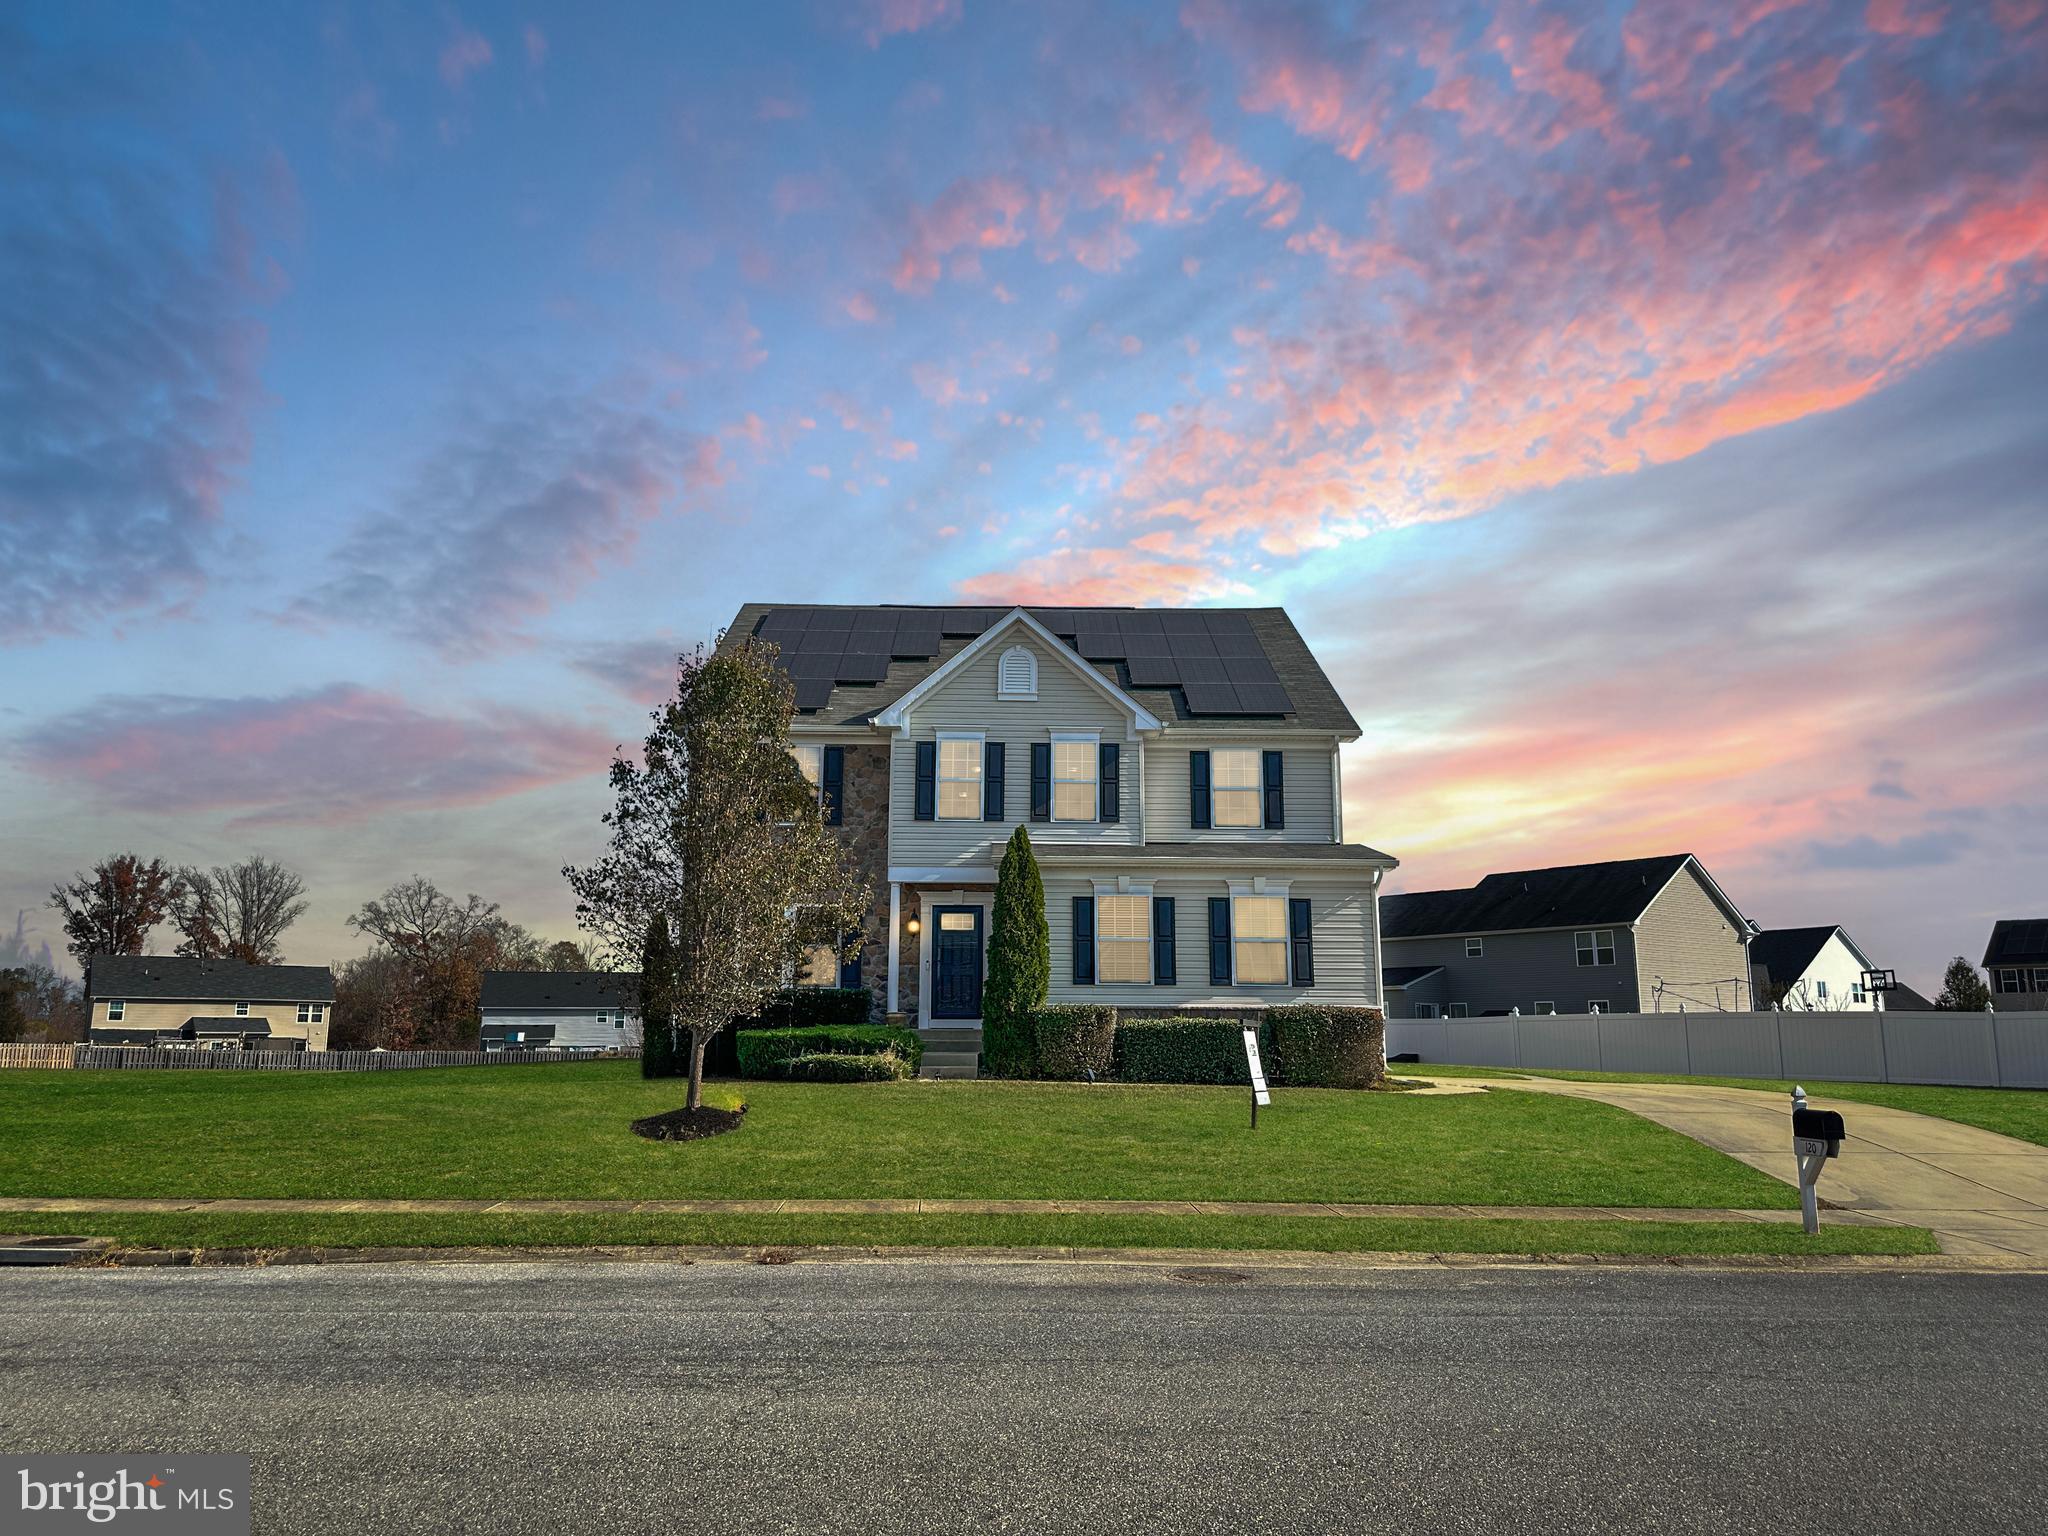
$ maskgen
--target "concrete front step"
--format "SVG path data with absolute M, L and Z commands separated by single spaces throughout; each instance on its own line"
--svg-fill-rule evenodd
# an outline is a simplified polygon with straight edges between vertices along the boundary
M 972 1026 L 936 1026 L 919 1030 L 923 1047 L 919 1075 L 923 1078 L 973 1079 L 978 1077 L 978 1064 L 982 1038 L 981 1028 Z

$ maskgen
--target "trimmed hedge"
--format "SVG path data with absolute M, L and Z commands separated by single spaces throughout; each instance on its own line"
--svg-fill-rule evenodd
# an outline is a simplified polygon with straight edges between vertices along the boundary
M 914 1030 L 864 1024 L 850 1027 L 817 1027 L 798 1029 L 746 1029 L 735 1034 L 739 1075 L 746 1078 L 778 1078 L 788 1076 L 787 1066 L 794 1058 L 817 1055 L 859 1056 L 893 1052 L 914 1072 L 921 1054 L 921 1044 Z
M 746 1030 L 865 1026 L 873 1021 L 874 996 L 866 988 L 792 988 L 775 994 L 756 1017 L 737 1026 Z
M 1108 1077 L 1113 1069 L 1118 1022 L 1115 1008 L 1104 1005 L 1058 1005 L 1037 1010 L 1030 1015 L 1038 1075 L 1051 1080 L 1078 1080 L 1091 1069 L 1099 1079 Z
M 1283 1085 L 1364 1089 L 1380 1086 L 1384 1079 L 1384 1018 L 1378 1009 L 1312 1004 L 1294 1004 L 1271 1007 L 1265 1016 L 1274 1082 Z
M 1234 1018 L 1183 1017 L 1124 1019 L 1114 1027 L 1118 1075 L 1125 1081 L 1199 1084 L 1250 1085 L 1243 1039 L 1244 1025 Z
M 875 1053 L 853 1054 L 805 1054 L 790 1058 L 783 1065 L 782 1075 L 792 1080 L 838 1083 L 901 1081 L 910 1075 L 910 1064 L 893 1050 Z

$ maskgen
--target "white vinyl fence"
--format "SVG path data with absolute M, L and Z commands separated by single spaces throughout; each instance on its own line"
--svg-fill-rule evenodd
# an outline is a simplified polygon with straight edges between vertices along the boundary
M 2027 1088 L 2048 1088 L 2048 1012 L 1944 1012 L 1692 1013 L 1548 1015 L 1387 1021 L 1388 1055 L 1414 1054 L 1426 1062 L 1518 1068 Z
M 622 1058 L 639 1059 L 639 1049 L 600 1053 L 561 1050 L 445 1051 L 276 1051 L 182 1050 L 139 1047 L 0 1043 L 0 1068 L 57 1069 L 203 1070 L 364 1072 L 443 1067 L 582 1062 Z

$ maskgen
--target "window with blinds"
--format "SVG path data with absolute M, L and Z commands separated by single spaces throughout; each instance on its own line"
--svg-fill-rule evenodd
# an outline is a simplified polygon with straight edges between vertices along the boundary
M 1151 979 L 1151 899 L 1149 894 L 1105 895 L 1097 897 L 1096 928 L 1099 980 L 1103 983 L 1149 983 Z

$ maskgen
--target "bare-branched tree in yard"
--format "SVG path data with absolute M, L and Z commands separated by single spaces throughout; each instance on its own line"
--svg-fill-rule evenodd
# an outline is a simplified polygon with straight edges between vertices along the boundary
M 752 639 L 682 658 L 675 699 L 656 712 L 638 764 L 620 757 L 610 770 L 616 805 L 603 819 L 612 832 L 609 849 L 596 864 L 563 870 L 578 899 L 578 921 L 621 967 L 636 962 L 653 917 L 668 918 L 675 967 L 670 1002 L 678 1038 L 689 1032 L 689 1110 L 700 1108 L 705 1049 L 720 1031 L 756 1014 L 786 982 L 793 957 L 807 945 L 841 946 L 858 927 L 869 896 L 837 836 L 824 825 L 815 789 L 804 779 L 789 750 L 794 686 L 776 664 L 775 648 Z
M 171 918 L 183 937 L 177 953 L 208 958 L 227 957 L 252 965 L 270 965 L 282 961 L 281 936 L 307 909 L 303 880 L 288 867 L 258 855 L 229 866 L 214 866 L 210 871 L 190 866 L 179 871 L 180 892 L 171 904 Z

